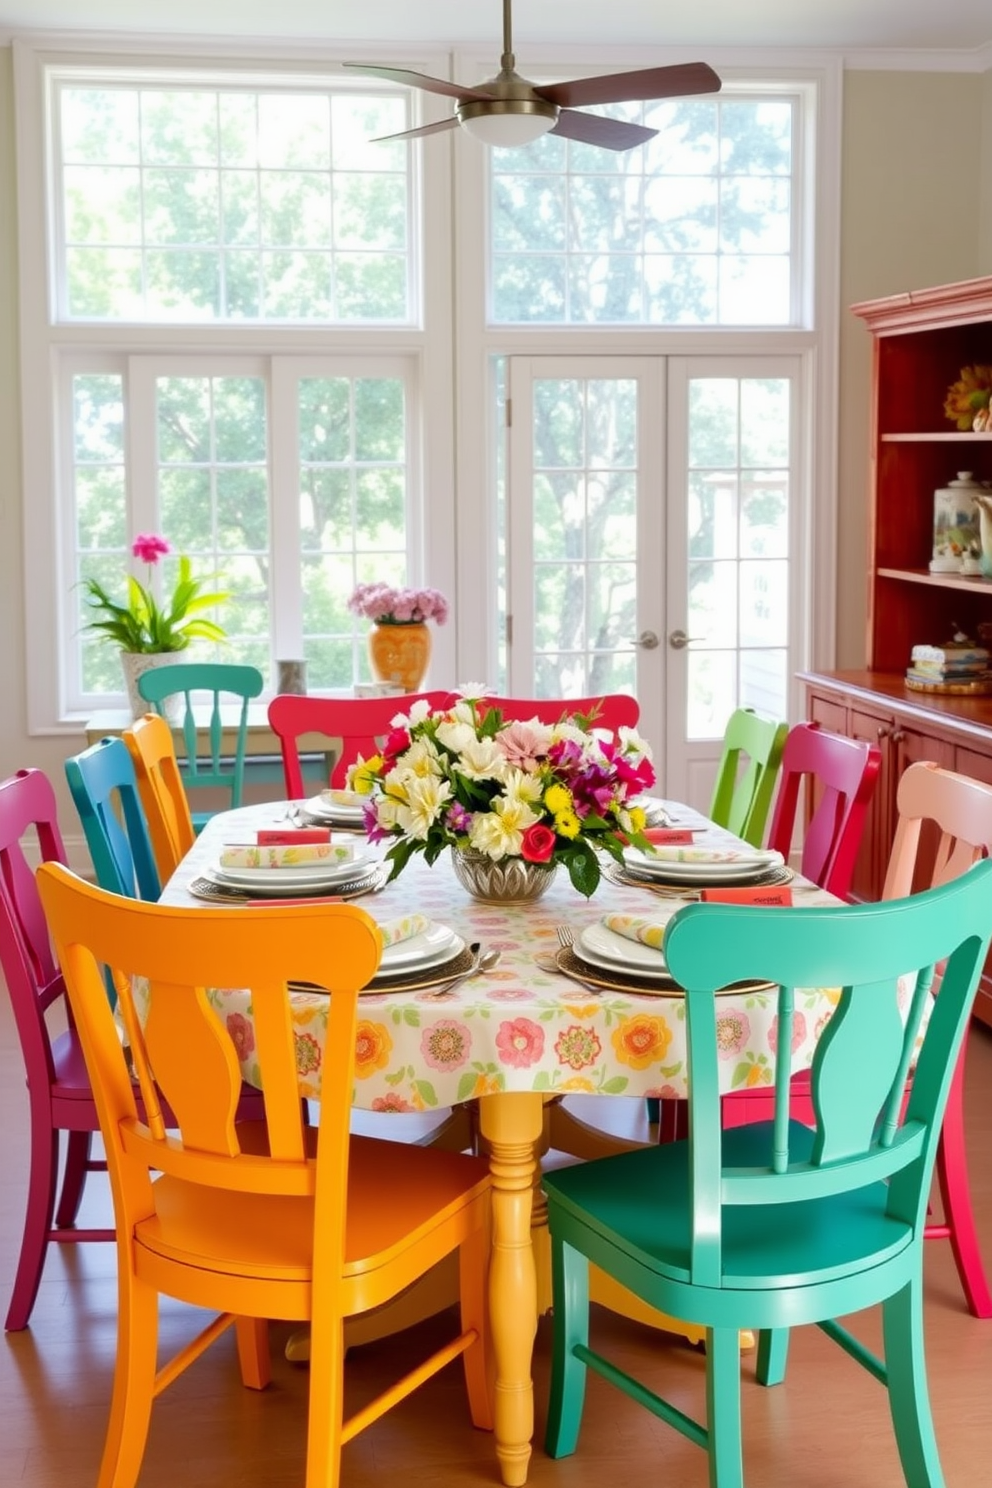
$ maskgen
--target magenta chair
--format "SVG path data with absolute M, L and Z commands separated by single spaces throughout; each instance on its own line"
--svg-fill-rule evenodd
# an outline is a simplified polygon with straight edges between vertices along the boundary
M 324 698 L 292 694 L 280 694 L 273 698 L 268 707 L 268 723 L 279 740 L 282 757 L 287 799 L 295 801 L 306 796 L 300 757 L 300 740 L 302 736 L 318 735 L 341 744 L 331 772 L 329 784 L 337 789 L 346 786 L 347 768 L 361 756 L 367 759 L 377 752 L 380 742 L 391 730 L 392 720 L 420 699 L 427 699 L 432 709 L 442 707 L 453 698 L 446 691 L 354 699 Z
M 107 1165 L 91 1158 L 91 1138 L 99 1128 L 98 1116 L 60 970 L 54 960 L 32 868 L 24 851 L 33 849 L 35 836 L 42 861 L 66 862 L 52 785 L 40 770 L 21 770 L 0 784 L 0 959 L 25 1063 L 29 1101 L 30 1171 L 22 1244 L 5 1326 L 8 1331 L 26 1328 L 35 1302 L 49 1243 L 114 1240 L 114 1229 L 75 1229 L 74 1224 L 88 1173 Z M 68 1025 L 65 1031 L 53 1037 L 48 1024 L 49 1010 L 58 1005 Z M 65 1171 L 56 1207 L 61 1132 L 67 1133 Z

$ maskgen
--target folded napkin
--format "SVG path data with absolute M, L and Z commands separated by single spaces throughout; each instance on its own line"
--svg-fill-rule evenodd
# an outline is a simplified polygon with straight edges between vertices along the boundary
M 370 797 L 351 790 L 326 788 L 320 792 L 321 801 L 324 806 L 351 809 L 360 808 L 367 803 Z
M 421 934 L 429 928 L 431 922 L 428 917 L 415 912 L 378 925 L 382 938 L 384 947 L 392 946 Z
M 222 868 L 260 869 L 287 868 L 325 864 L 330 866 L 351 861 L 355 855 L 355 844 L 351 842 L 328 842 L 316 843 L 301 842 L 288 845 L 250 845 L 228 844 L 220 851 L 219 862 Z
M 602 923 L 606 928 L 627 939 L 634 940 L 660 951 L 662 946 L 665 928 L 663 923 L 643 917 L 616 912 L 612 912 L 602 916 Z
M 720 849 L 690 846 L 660 845 L 652 845 L 651 852 L 645 852 L 644 856 L 656 861 L 708 864 L 760 864 L 768 867 L 779 866 L 784 862 L 781 852 L 769 850 L 756 850 L 744 848 L 734 848 Z

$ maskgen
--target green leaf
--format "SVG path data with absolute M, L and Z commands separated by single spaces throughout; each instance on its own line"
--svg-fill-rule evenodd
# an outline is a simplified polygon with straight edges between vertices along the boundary
M 438 1102 L 437 1096 L 433 1085 L 426 1081 L 420 1080 L 414 1081 L 414 1087 L 425 1105 L 432 1107 L 437 1106 Z
M 604 1094 L 611 1095 L 621 1095 L 630 1083 L 626 1077 L 612 1076 L 599 1087 Z

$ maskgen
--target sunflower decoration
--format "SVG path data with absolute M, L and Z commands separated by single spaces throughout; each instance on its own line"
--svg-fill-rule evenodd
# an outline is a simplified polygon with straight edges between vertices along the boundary
M 944 405 L 945 415 L 954 422 L 959 430 L 968 431 L 987 427 L 992 396 L 992 365 L 972 365 L 962 368 L 959 379 L 951 385 L 947 392 Z

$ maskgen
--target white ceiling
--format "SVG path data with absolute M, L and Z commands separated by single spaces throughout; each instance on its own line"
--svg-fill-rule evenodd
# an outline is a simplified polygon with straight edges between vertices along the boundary
M 710 0 L 692 6 L 684 0 L 516 0 L 514 11 L 514 48 L 523 61 L 528 46 L 599 44 L 699 47 L 704 61 L 706 48 L 749 47 L 909 50 L 946 53 L 992 47 L 992 5 L 989 0 Z M 492 42 L 498 56 L 502 25 L 500 0 L 211 0 L 0 0 L 0 34 L 54 29 L 204 35 L 235 38 L 306 38 L 331 42 L 374 39 L 446 44 Z

